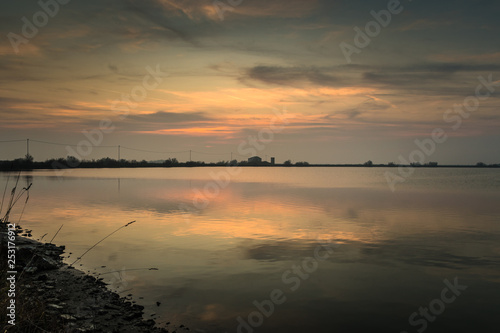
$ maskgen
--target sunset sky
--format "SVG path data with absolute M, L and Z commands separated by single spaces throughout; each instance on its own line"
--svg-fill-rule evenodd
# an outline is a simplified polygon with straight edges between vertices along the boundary
M 220 0 L 126 0 L 94 1 L 62 0 L 54 7 L 55 0 L 42 0 L 51 15 L 41 14 L 42 8 L 36 1 L 15 0 L 1 3 L 0 31 L 3 37 L 0 46 L 0 141 L 31 139 L 30 152 L 37 161 L 70 155 L 64 144 L 78 145 L 87 138 L 82 131 L 94 133 L 91 152 L 82 158 L 117 157 L 116 145 L 135 149 L 181 153 L 153 153 L 122 148 L 121 158 L 154 160 L 175 157 L 182 161 L 189 159 L 189 150 L 194 150 L 193 159 L 208 161 L 229 160 L 231 155 L 240 160 L 250 157 L 248 138 L 260 134 L 267 142 L 258 142 L 260 156 L 275 156 L 278 163 L 288 159 L 313 163 L 362 163 L 370 159 L 375 163 L 397 162 L 400 155 L 406 158 L 417 148 L 415 140 L 430 140 L 433 129 L 442 128 L 448 137 L 426 160 L 446 164 L 500 163 L 500 2 L 493 0 L 403 1 L 396 7 L 385 27 L 377 23 L 367 46 L 359 47 L 347 60 L 340 45 L 355 45 L 356 27 L 364 31 L 367 23 L 375 20 L 371 13 L 388 12 L 388 1 L 338 0 Z M 0 160 L 22 157 L 26 152 L 26 142 L 0 143 Z M 480 101 L 475 112 L 453 106 Z M 104 133 L 99 126 L 104 122 L 113 128 Z M 276 113 L 286 114 L 286 121 L 276 120 Z M 39 23 L 36 33 L 28 26 Z M 483 97 L 475 98 L 477 90 Z M 35 141 L 59 143 L 52 145 Z

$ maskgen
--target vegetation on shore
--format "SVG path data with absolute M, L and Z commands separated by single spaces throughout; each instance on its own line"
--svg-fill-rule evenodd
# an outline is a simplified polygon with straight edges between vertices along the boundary
M 115 230 L 90 247 L 70 265 L 64 264 L 62 258 L 66 247 L 52 244 L 60 229 L 56 233 L 48 244 L 25 237 L 31 237 L 31 230 L 23 230 L 19 225 L 29 198 L 30 185 L 21 188 L 19 181 L 21 173 L 19 171 L 10 194 L 6 196 L 9 183 L 9 176 L 0 199 L 0 308 L 0 332 L 24 333 L 31 332 L 49 332 L 53 333 L 76 332 L 168 333 L 168 329 L 156 327 L 155 319 L 143 319 L 144 307 L 137 304 L 128 297 L 121 297 L 107 288 L 102 278 L 96 278 L 72 267 L 97 245 L 115 233 L 136 221 L 129 222 Z M 25 201 L 17 220 L 11 222 L 11 214 L 16 203 Z M 174 331 L 185 332 L 190 329 L 182 325 L 178 327 L 174 326 Z
M 231 161 L 207 162 L 201 161 L 192 161 L 180 162 L 175 158 L 169 158 L 165 160 L 149 161 L 143 160 L 139 161 L 122 159 L 118 160 L 107 157 L 95 160 L 80 160 L 72 156 L 56 159 L 51 159 L 44 161 L 34 161 L 32 155 L 28 155 L 23 158 L 12 160 L 6 160 L 0 161 L 0 171 L 12 171 L 42 169 L 94 168 L 133 168 L 156 167 L 202 167 L 225 166 L 248 166 L 271 167 L 376 167 L 396 167 L 401 166 L 424 167 L 467 167 L 490 168 L 499 168 L 500 164 L 487 164 L 480 162 L 474 165 L 440 165 L 436 162 L 429 162 L 424 164 L 416 163 L 412 163 L 409 165 L 403 165 L 392 162 L 385 164 L 376 164 L 370 161 L 360 164 L 311 164 L 305 161 L 293 162 L 288 160 L 281 164 L 272 164 L 266 161 L 258 161 L 254 162 L 233 160 Z
M 10 271 L 19 271 L 20 275 L 23 268 L 19 264 L 33 261 L 33 257 L 28 256 L 24 253 L 19 253 L 17 247 L 18 243 L 14 241 L 10 244 L 15 244 L 17 256 L 14 256 L 11 262 L 15 262 L 15 266 L 9 266 L 7 259 L 12 257 L 7 255 L 12 250 L 12 246 L 8 246 L 8 232 L 9 218 L 16 203 L 25 195 L 24 207 L 28 202 L 30 185 L 18 191 L 20 174 L 18 176 L 8 198 L 6 198 L 7 188 L 8 182 L 7 182 L 0 204 L 0 253 L 2 254 L 0 258 L 0 296 L 0 307 L 3 309 L 0 312 L 0 329 L 4 332 L 66 332 L 68 329 L 67 325 L 49 311 L 46 305 L 39 299 L 33 296 L 29 288 L 23 288 L 29 283 L 24 279 L 19 279 L 18 275 L 15 282 L 8 279 L 12 274 L 8 273 Z M 15 300 L 15 318 L 19 319 L 14 321 L 7 315 L 8 309 L 12 302 L 11 300 Z M 16 235 L 22 231 L 18 225 L 14 224 L 15 226 L 13 231 Z M 15 322 L 15 325 L 8 325 L 8 321 Z M 15 289 L 11 289 L 14 282 Z

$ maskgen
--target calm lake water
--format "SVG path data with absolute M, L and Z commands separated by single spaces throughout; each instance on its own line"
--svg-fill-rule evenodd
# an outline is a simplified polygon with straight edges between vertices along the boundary
M 227 176 L 228 168 L 76 169 L 59 175 L 52 171 L 36 171 L 23 174 L 21 184 L 33 183 L 28 204 L 21 221 L 22 226 L 33 230 L 33 237 L 49 241 L 64 223 L 54 242 L 73 254 L 65 261 L 70 263 L 92 245 L 127 222 L 138 221 L 111 236 L 83 257 L 78 268 L 100 275 L 123 296 L 130 295 L 161 323 L 185 324 L 194 332 L 460 332 L 497 331 L 499 326 L 500 278 L 500 169 L 420 169 L 392 192 L 385 181 L 384 168 L 312 168 L 242 168 L 238 174 Z M 22 208 L 20 204 L 10 218 L 16 223 Z M 2 193 L 9 174 L 3 173 L 0 177 Z M 11 173 L 8 192 L 14 182 Z

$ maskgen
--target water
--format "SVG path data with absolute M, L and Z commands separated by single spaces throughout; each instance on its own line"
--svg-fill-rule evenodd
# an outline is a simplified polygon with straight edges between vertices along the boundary
M 22 185 L 33 182 L 29 203 L 22 217 L 22 226 L 33 230 L 33 238 L 51 239 L 60 226 L 65 224 L 53 242 L 66 246 L 69 264 L 93 244 L 132 219 L 138 221 L 108 238 L 85 256 L 76 267 L 102 276 L 112 289 L 124 296 L 129 294 L 161 323 L 185 324 L 195 332 L 415 332 L 471 332 L 498 329 L 497 311 L 500 301 L 500 171 L 496 169 L 419 169 L 392 193 L 386 183 L 383 168 L 243 168 L 239 174 L 227 176 L 227 168 L 89 169 L 72 170 L 59 175 L 54 171 L 38 171 L 26 173 L 21 180 Z M 445 280 L 468 288 L 451 294 Z M 408 319 L 415 312 L 432 305 L 434 313 L 414 315 L 412 325 Z M 22 204 L 12 214 L 11 221 L 19 220 Z M 4 172 L 0 179 L 2 192 L 8 177 Z

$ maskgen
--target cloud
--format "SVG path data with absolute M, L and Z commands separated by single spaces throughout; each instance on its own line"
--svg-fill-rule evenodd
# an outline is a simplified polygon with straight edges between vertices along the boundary
M 192 20 L 200 20 L 204 18 L 216 18 L 216 9 L 214 5 L 213 6 L 213 1 L 205 0 L 154 0 L 153 2 L 157 4 L 157 5 L 173 15 L 186 17 Z
M 108 68 L 114 73 L 118 73 L 118 67 L 116 65 L 108 64 Z
M 300 18 L 310 16 L 319 6 L 319 1 L 315 0 L 310 0 L 306 1 L 300 0 L 274 0 L 272 1 L 258 0 L 252 1 L 245 1 L 240 5 L 235 8 L 235 13 L 243 16 L 252 17 L 268 17 L 291 18 Z
M 500 70 L 500 65 L 494 64 L 445 63 L 420 63 L 418 64 L 396 67 L 386 66 L 378 68 L 374 68 L 363 73 L 363 79 L 368 83 L 377 84 L 381 87 L 400 90 L 408 89 L 410 88 L 416 91 L 443 94 L 471 94 L 475 85 L 471 82 L 477 79 L 477 75 L 472 74 L 489 73 Z
M 500 70 L 500 65 L 493 63 L 476 64 L 470 63 L 454 63 L 430 62 L 428 63 L 418 63 L 401 66 L 382 65 L 378 66 L 372 65 L 346 65 L 326 67 L 258 65 L 245 70 L 244 74 L 239 78 L 240 82 L 250 85 L 252 82 L 265 84 L 306 88 L 310 89 L 316 87 L 346 88 L 351 87 L 379 89 L 394 89 L 399 90 L 411 88 L 420 91 L 435 90 L 439 87 L 444 93 L 449 92 L 453 94 L 459 89 L 460 93 L 464 93 L 464 82 L 469 82 L 477 77 L 469 73 L 493 72 Z
M 19 53 L 25 56 L 37 56 L 41 55 L 41 48 L 36 45 L 33 43 L 28 43 L 26 44 L 20 44 L 18 47 L 21 52 L 23 53 Z M 0 46 L 0 56 L 14 55 L 15 56 L 20 55 L 15 53 L 15 51 L 10 42 L 8 43 L 2 43 Z
M 265 83 L 271 84 L 291 86 L 302 83 L 309 83 L 314 85 L 327 86 L 340 86 L 340 81 L 338 78 L 326 73 L 323 69 L 312 67 L 292 67 L 270 66 L 256 66 L 247 70 L 246 75 L 248 79 L 259 81 Z
M 397 72 L 393 73 L 381 72 L 365 72 L 363 78 L 367 81 L 369 81 L 390 86 L 395 88 L 404 86 L 406 87 L 410 86 L 417 87 L 437 81 L 444 82 L 450 80 L 450 73 L 442 74 L 444 73 L 413 73 Z
M 127 116 L 127 118 L 122 121 L 117 122 L 117 130 L 123 132 L 150 134 L 196 136 L 216 136 L 229 134 L 235 131 L 226 124 L 221 126 L 221 121 L 209 116 L 203 112 L 173 112 L 159 111 L 152 113 L 136 114 Z
M 460 54 L 456 53 L 448 54 L 438 54 L 432 55 L 429 57 L 433 60 L 441 62 L 450 62 L 483 63 L 493 63 L 497 62 L 500 63 L 500 52 L 496 52 L 492 53 L 470 54 Z
M 191 112 L 187 113 L 177 112 L 171 112 L 159 111 L 154 113 L 134 115 L 129 116 L 128 119 L 132 121 L 160 123 L 161 124 L 184 123 L 196 122 L 203 121 L 214 120 L 202 112 Z
M 411 22 L 400 27 L 399 30 L 404 32 L 407 31 L 433 30 L 438 29 L 445 26 L 452 26 L 455 22 L 448 20 L 442 18 L 433 20 L 425 18 L 426 19 L 418 19 Z
M 31 99 L 25 99 L 8 97 L 4 97 L 0 96 L 0 110 L 2 110 L 6 108 L 11 107 L 18 104 L 19 103 L 37 103 L 38 101 Z
M 469 63 L 449 62 L 440 62 L 438 63 L 425 63 L 406 66 L 401 68 L 396 67 L 395 70 L 398 70 L 408 72 L 424 72 L 447 73 L 465 72 L 476 71 L 496 71 L 500 69 L 500 65 L 492 63 L 478 64 Z
M 297 18 L 309 15 L 318 7 L 319 2 L 315 0 L 301 1 L 303 0 L 282 0 L 266 1 L 262 0 L 242 1 L 232 2 L 236 5 L 232 5 L 226 0 L 218 2 L 211 0 L 153 0 L 156 4 L 162 7 L 169 12 L 197 21 L 205 19 L 215 20 L 220 21 L 219 12 L 223 15 L 224 19 L 233 15 L 234 19 L 244 17 L 254 18 L 255 17 L 266 17 Z
M 172 14 L 167 8 L 163 8 L 159 6 L 155 6 L 155 4 L 151 2 L 143 2 L 129 1 L 129 10 L 140 18 L 145 19 L 148 24 L 141 23 L 140 21 L 135 21 L 136 24 L 141 26 L 141 33 L 144 37 L 145 34 L 155 37 L 161 37 L 169 39 L 173 39 L 178 38 L 192 44 L 193 40 L 192 36 L 185 31 L 177 27 L 169 18 Z M 150 26 L 152 22 L 154 25 Z M 132 31 L 125 31 L 129 33 Z
M 198 47 L 202 45 L 199 39 L 202 37 L 212 36 L 222 29 L 215 21 L 218 15 L 211 1 L 203 1 L 185 0 L 181 1 L 173 0 L 152 0 L 146 1 L 126 0 L 126 9 L 130 15 L 123 16 L 123 26 L 136 28 L 141 35 L 136 38 L 141 38 L 145 44 L 155 41 L 168 40 L 180 40 L 194 46 Z M 137 39 L 134 44 L 137 46 Z
M 343 111 L 335 112 L 336 116 L 338 114 L 345 115 L 349 119 L 355 119 L 359 120 L 362 116 L 366 116 L 362 118 L 366 121 L 367 117 L 372 116 L 374 119 L 380 111 L 385 111 L 395 107 L 390 101 L 382 99 L 378 97 L 374 96 L 367 96 L 368 98 L 364 101 L 360 103 L 353 108 Z

